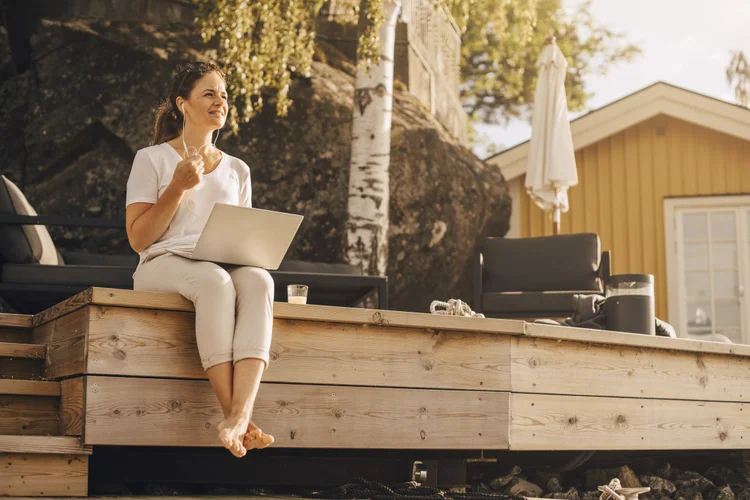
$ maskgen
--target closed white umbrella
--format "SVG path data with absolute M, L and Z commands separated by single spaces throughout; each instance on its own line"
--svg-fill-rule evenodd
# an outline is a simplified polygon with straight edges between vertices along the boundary
M 564 84 L 568 63 L 552 37 L 551 43 L 545 46 L 538 62 L 539 72 L 535 93 L 532 120 L 532 133 L 530 143 L 530 151 L 525 183 L 527 191 L 537 205 L 546 211 L 553 211 L 553 233 L 559 235 L 560 223 L 560 212 L 567 212 L 569 207 L 567 189 L 578 184 L 575 156 L 567 110 L 567 102 Z

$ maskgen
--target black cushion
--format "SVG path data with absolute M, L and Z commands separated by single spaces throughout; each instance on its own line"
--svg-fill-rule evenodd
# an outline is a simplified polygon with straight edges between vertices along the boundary
M 333 263 L 313 262 L 294 260 L 284 260 L 280 265 L 278 271 L 288 272 L 311 273 L 337 274 L 354 275 L 362 275 L 361 267 L 343 263 Z
M 597 234 L 585 233 L 583 234 L 559 235 L 543 237 L 511 239 L 501 238 L 487 238 L 482 246 L 483 260 L 483 292 L 534 291 L 601 291 L 601 285 L 598 273 L 601 257 L 600 241 Z
M 129 289 L 133 289 L 133 279 L 134 267 L 126 266 L 96 266 L 72 265 L 54 266 L 34 264 L 15 264 L 7 263 L 2 266 L 2 282 L 20 284 L 57 285 L 79 285 Z
M 561 291 L 553 291 L 549 292 L 497 292 L 484 294 L 482 299 L 483 313 L 517 313 L 560 312 L 562 316 L 570 316 L 573 311 L 573 296 L 581 292 Z
M 107 266 L 130 267 L 135 271 L 139 261 L 139 256 L 135 253 L 128 255 L 118 255 L 98 254 L 86 252 L 70 251 L 63 251 L 61 254 L 66 264 L 96 266 Z

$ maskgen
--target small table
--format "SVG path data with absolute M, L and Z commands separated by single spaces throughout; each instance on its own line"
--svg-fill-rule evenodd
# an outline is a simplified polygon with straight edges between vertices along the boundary
M 294 284 L 303 284 L 309 287 L 307 303 L 351 307 L 356 305 L 375 293 L 377 300 L 377 308 L 384 310 L 388 309 L 387 277 L 375 276 L 287 271 L 269 271 L 275 282 L 275 301 L 287 302 L 287 285 Z

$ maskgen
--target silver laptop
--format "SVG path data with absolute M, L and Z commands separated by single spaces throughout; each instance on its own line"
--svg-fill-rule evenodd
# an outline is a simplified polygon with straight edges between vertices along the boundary
M 171 253 L 195 260 L 203 260 L 235 265 L 259 267 L 271 270 L 278 269 L 303 219 L 304 216 L 218 203 L 213 208 L 205 226 L 193 251 L 168 250 Z

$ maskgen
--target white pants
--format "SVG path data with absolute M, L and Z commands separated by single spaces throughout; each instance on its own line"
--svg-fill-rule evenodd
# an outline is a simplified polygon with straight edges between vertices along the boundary
M 211 262 L 193 260 L 171 254 L 165 254 L 141 264 L 134 274 L 134 290 L 177 293 L 193 302 L 195 307 L 196 341 L 204 370 L 222 363 L 249 358 L 262 359 L 267 367 L 272 334 L 274 286 L 273 278 L 264 268 L 221 266 Z

